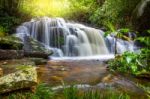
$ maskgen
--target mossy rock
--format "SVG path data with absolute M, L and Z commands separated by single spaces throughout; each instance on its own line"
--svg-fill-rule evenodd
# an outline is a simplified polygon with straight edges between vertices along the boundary
M 13 36 L 8 36 L 4 37 L 0 37 L 0 49 L 8 49 L 17 50 L 21 50 L 23 47 L 23 41 L 22 43 L 21 39 L 18 38 Z
M 37 84 L 37 75 L 36 68 L 34 67 L 27 67 L 29 68 L 25 68 L 22 70 L 18 71 L 14 73 L 9 74 L 0 78 L 0 94 L 5 93 L 6 93 L 18 90 L 20 89 L 29 88 Z
M 36 40 L 28 36 L 27 35 L 24 39 L 24 51 L 27 52 L 36 52 L 47 53 L 45 54 L 51 55 L 52 53 L 52 51 L 46 48 L 45 48 L 44 44 L 43 44 Z
M 25 57 L 30 57 L 43 58 L 47 59 L 50 55 L 52 55 L 53 52 L 51 52 L 53 51 L 47 48 L 46 47 L 45 45 L 38 41 L 28 36 L 25 36 L 24 39 L 24 49 L 23 47 Z

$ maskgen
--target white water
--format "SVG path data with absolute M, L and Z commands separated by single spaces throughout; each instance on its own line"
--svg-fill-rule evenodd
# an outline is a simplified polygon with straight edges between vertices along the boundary
M 35 39 L 49 47 L 54 53 L 52 58 L 55 59 L 90 59 L 96 59 L 113 58 L 114 56 L 112 55 L 114 51 L 114 45 L 115 40 L 113 36 L 109 35 L 108 37 L 104 38 L 103 35 L 104 34 L 103 31 L 89 27 L 85 26 L 84 25 L 75 23 L 67 22 L 64 19 L 60 18 L 53 18 L 43 17 L 45 18 L 33 19 L 29 22 L 26 22 L 17 28 L 17 35 L 21 38 L 23 39 L 25 35 L 26 36 L 30 36 Z M 118 53 L 121 53 L 128 50 L 130 51 L 134 51 L 134 42 L 132 42 L 124 41 L 120 39 L 117 43 L 117 49 Z

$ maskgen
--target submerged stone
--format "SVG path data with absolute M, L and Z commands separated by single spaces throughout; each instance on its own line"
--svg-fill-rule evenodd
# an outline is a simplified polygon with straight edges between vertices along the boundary
M 42 65 L 47 64 L 47 60 L 42 58 L 30 58 L 28 59 L 32 61 L 36 64 L 34 65 Z
M 18 71 L 14 73 L 9 74 L 0 78 L 0 94 L 10 92 L 21 89 L 28 88 L 29 88 L 37 84 L 37 75 L 36 68 L 31 67 L 27 67 L 29 68 L 26 68 L 22 70 Z

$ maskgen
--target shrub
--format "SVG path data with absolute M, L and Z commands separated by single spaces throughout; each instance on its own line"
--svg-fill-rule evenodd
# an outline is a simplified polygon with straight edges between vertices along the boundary
M 0 37 L 3 37 L 7 34 L 5 32 L 7 31 L 6 28 L 5 28 L 1 26 L 0 27 Z
M 91 22 L 96 23 L 97 23 L 98 26 L 106 24 L 104 23 L 109 21 L 110 22 L 111 22 L 117 26 L 115 27 L 119 27 L 126 26 L 130 25 L 130 24 L 132 13 L 134 9 L 140 0 L 114 0 L 116 1 L 112 0 L 105 0 L 104 4 L 100 7 L 99 6 L 91 16 L 90 19 Z
M 130 73 L 134 75 L 139 75 L 143 73 L 148 73 L 146 72 L 150 73 L 150 62 L 149 64 L 150 58 L 150 42 L 149 44 L 150 40 L 150 37 L 139 37 L 135 40 L 140 40 L 138 41 L 144 44 L 144 48 L 142 48 L 140 49 L 140 53 L 129 52 L 125 52 L 124 54 L 116 56 L 117 57 L 113 60 L 109 62 L 109 66 L 111 70 L 116 70 L 120 72 L 125 72 Z

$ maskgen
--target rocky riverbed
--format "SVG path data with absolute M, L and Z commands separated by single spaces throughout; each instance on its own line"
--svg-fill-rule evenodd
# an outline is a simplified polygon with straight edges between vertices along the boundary
M 134 96 L 138 95 L 144 98 L 145 94 L 144 90 L 137 86 L 137 83 L 139 83 L 143 84 L 144 83 L 139 81 L 141 80 L 138 80 L 132 77 L 123 76 L 117 73 L 114 74 L 107 70 L 107 66 L 106 63 L 96 60 L 88 60 L 69 61 L 65 60 L 61 61 L 53 60 L 47 61 L 47 63 L 36 65 L 36 61 L 32 61 L 35 59 L 25 58 L 23 59 L 6 60 L 0 61 L 0 67 L 3 73 L 3 77 L 8 74 L 13 73 L 20 70 L 26 66 L 31 66 L 35 68 L 36 68 L 37 74 L 37 83 L 46 83 L 50 85 L 55 89 L 59 89 L 62 84 L 62 82 L 66 84 L 67 85 L 74 84 L 78 86 L 82 85 L 84 87 L 81 89 L 85 89 L 86 90 L 90 88 L 98 90 L 104 90 L 111 87 L 112 89 L 129 93 L 133 93 Z M 144 84 L 147 84 L 148 82 L 149 81 L 145 81 Z

